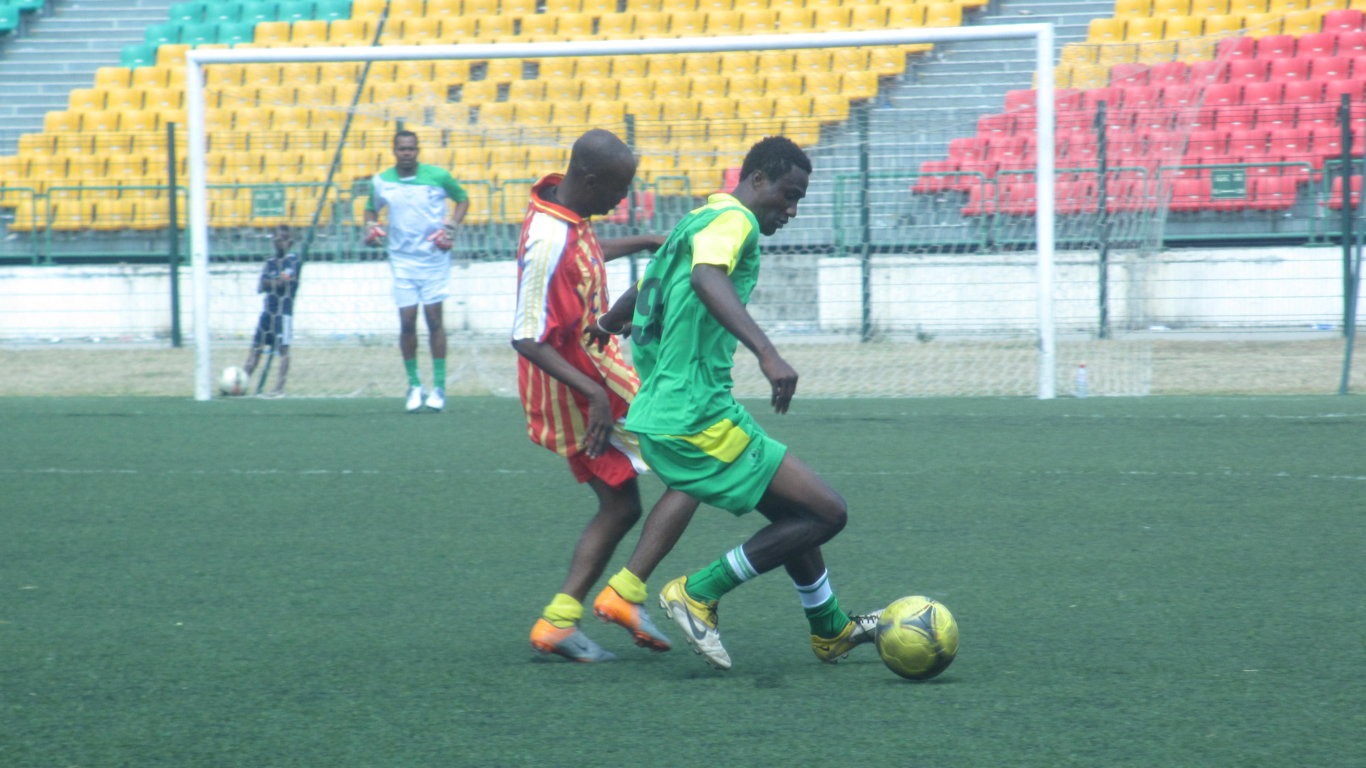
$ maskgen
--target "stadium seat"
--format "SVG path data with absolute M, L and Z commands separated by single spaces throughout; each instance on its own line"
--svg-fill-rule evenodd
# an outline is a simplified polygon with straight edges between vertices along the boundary
M 1300 36 L 1297 42 L 1297 56 L 1312 58 L 1335 55 L 1337 39 L 1334 33 L 1318 32 Z
M 1229 83 L 1236 84 L 1266 80 L 1270 62 L 1266 59 L 1236 59 L 1230 62 L 1227 79 Z
M 1240 35 L 1244 27 L 1244 21 L 1242 15 L 1226 14 L 1208 15 L 1204 17 L 1204 35 L 1212 37 L 1216 37 L 1220 40 L 1231 39 L 1227 36 Z
M 1257 54 L 1257 38 L 1241 36 L 1221 39 L 1216 44 L 1216 58 L 1223 61 L 1230 61 L 1245 58 L 1255 58 Z
M 1302 81 L 1310 78 L 1310 60 L 1306 58 L 1279 58 L 1271 60 L 1267 73 L 1267 81 L 1281 83 Z M 1251 82 L 1248 87 L 1259 84 Z
M 1322 32 L 1342 32 L 1359 30 L 1366 26 L 1366 13 L 1359 9 L 1351 8 L 1337 8 L 1325 13 L 1322 20 Z
M 1219 82 L 1226 82 L 1228 78 L 1228 62 L 1223 60 L 1206 60 L 1189 62 L 1188 77 L 1188 82 L 1194 85 L 1206 85 Z
M 292 22 L 302 20 L 314 19 L 314 5 L 313 0 L 279 0 L 277 7 L 277 16 L 280 20 Z M 358 0 L 353 5 L 353 15 L 355 12 L 355 8 L 361 5 L 364 0 Z
M 1126 23 L 1125 19 L 1109 18 L 1097 18 L 1091 20 L 1088 25 L 1088 31 L 1086 41 L 1091 44 L 1108 44 L 1124 42 L 1126 33 Z
M 1366 55 L 1366 30 L 1349 31 L 1339 32 L 1337 38 L 1337 55 L 1352 57 Z
M 291 22 L 275 20 L 256 24 L 254 31 L 254 42 L 267 46 L 285 46 L 289 44 L 291 31 Z
M 1346 80 L 1354 77 L 1351 60 L 1346 57 L 1331 56 L 1311 58 L 1308 75 L 1310 79 L 1323 82 L 1337 80 Z M 1354 76 L 1359 80 L 1365 73 L 1359 73 Z
M 1343 178 L 1339 176 L 1333 179 L 1329 198 L 1325 204 L 1330 210 L 1341 210 L 1344 202 L 1343 187 Z M 1359 175 L 1353 175 L 1350 182 L 1350 194 L 1346 203 L 1354 210 L 1358 208 L 1360 204 L 1363 177 Z
M 1140 18 L 1145 18 L 1153 15 L 1152 3 L 1151 0 L 1115 0 L 1114 17 L 1119 19 Z
M 1322 12 L 1318 10 L 1305 10 L 1287 14 L 1282 20 L 1281 25 L 1282 33 L 1299 36 L 1301 35 L 1320 32 L 1322 28 Z
M 1262 37 L 1257 40 L 1256 51 L 1256 57 L 1263 59 L 1276 59 L 1291 58 L 1296 56 L 1297 40 L 1295 36 L 1283 34 L 1276 34 Z

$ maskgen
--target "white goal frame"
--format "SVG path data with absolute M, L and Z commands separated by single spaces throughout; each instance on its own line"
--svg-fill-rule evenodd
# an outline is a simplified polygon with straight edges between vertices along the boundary
M 547 58 L 577 56 L 637 55 L 647 53 L 703 53 L 940 43 L 994 39 L 1030 39 L 1034 40 L 1037 109 L 1036 198 L 1038 378 L 1037 398 L 1050 400 L 1056 396 L 1056 337 L 1053 309 L 1055 196 L 1054 191 L 1054 31 L 1052 23 L 1019 24 L 828 33 L 557 42 L 452 45 L 230 49 L 192 49 L 186 52 L 186 105 L 188 129 L 188 212 L 192 265 L 192 314 L 195 351 L 194 399 L 204 402 L 213 399 L 209 318 L 209 248 L 207 202 L 204 66 L 215 64 L 282 63 L 313 63 L 431 59 Z

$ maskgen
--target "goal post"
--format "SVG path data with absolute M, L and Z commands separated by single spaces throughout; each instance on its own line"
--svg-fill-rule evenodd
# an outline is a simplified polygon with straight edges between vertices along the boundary
M 770 34 L 766 35 L 451 45 L 222 49 L 192 49 L 186 53 L 185 102 L 188 132 L 188 222 L 192 262 L 192 305 L 195 349 L 194 398 L 201 401 L 212 399 L 214 378 L 211 350 L 210 272 L 211 254 L 207 169 L 206 68 L 217 65 L 355 62 L 394 62 L 411 60 L 540 59 L 658 54 L 680 54 L 891 46 L 994 40 L 1033 40 L 1037 133 L 1034 173 L 1037 187 L 1034 214 L 1035 370 L 1034 394 L 1041 399 L 1054 398 L 1057 390 L 1057 353 L 1053 303 L 1055 229 L 1054 36 L 1052 24 L 1019 24 L 807 34 Z

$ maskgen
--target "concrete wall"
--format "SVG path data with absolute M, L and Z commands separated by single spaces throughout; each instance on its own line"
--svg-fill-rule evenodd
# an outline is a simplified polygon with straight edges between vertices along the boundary
M 1341 315 L 1341 255 L 1336 248 L 1272 248 L 1171 251 L 1150 260 L 1116 254 L 1110 268 L 1110 311 L 1114 327 L 1290 328 L 1339 323 Z M 135 340 L 169 336 L 171 300 L 167 268 L 152 266 L 109 265 L 0 268 L 0 340 L 37 341 L 97 337 L 106 340 Z M 892 332 L 975 332 L 1033 328 L 1036 321 L 1035 271 L 1031 254 L 877 256 L 872 269 L 873 319 L 878 328 Z M 397 324 L 385 262 L 334 264 L 318 262 L 306 265 L 295 317 L 298 337 L 345 342 L 350 336 L 392 336 Z M 481 262 L 456 267 L 446 308 L 448 329 L 498 338 L 510 329 L 515 298 L 515 265 L 510 262 Z M 827 258 L 807 272 L 816 283 L 817 319 L 800 323 L 808 330 L 839 333 L 857 331 L 861 320 L 861 269 L 854 259 Z M 260 264 L 219 265 L 212 269 L 210 326 L 215 338 L 242 338 L 251 332 L 262 302 L 254 290 Z M 1056 270 L 1055 314 L 1060 329 L 1094 327 L 1097 303 L 1095 253 L 1059 254 Z M 190 270 L 180 271 L 183 334 L 192 336 Z M 629 265 L 625 260 L 609 265 L 609 286 L 614 296 L 629 284 Z M 781 308 L 768 307 L 765 318 L 782 316 Z M 802 306 L 798 314 L 811 318 L 810 306 Z

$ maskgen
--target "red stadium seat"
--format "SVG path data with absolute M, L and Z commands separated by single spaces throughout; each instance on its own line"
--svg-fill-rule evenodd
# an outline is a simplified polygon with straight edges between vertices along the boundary
M 1229 64 L 1227 60 L 1202 60 L 1191 62 L 1188 68 L 1188 82 L 1193 85 L 1203 85 L 1227 81 Z
M 1333 180 L 1329 200 L 1325 203 L 1327 207 L 1333 210 L 1341 210 L 1343 203 L 1343 178 L 1339 176 Z M 1350 194 L 1348 202 L 1352 209 L 1358 208 L 1361 196 L 1363 177 L 1359 175 L 1351 176 L 1350 189 Z
M 1250 184 L 1250 195 L 1247 208 L 1254 210 L 1281 211 L 1292 209 L 1296 201 L 1297 192 L 1296 179 L 1288 176 L 1255 177 Z
M 1322 101 L 1324 97 L 1324 83 L 1316 80 L 1285 83 L 1282 97 L 1283 103 L 1299 105 L 1303 103 L 1318 102 Z
M 1267 80 L 1280 82 L 1309 80 L 1310 60 L 1305 58 L 1280 58 L 1271 60 Z
M 1250 37 L 1230 37 L 1221 39 L 1216 44 L 1216 59 L 1226 61 L 1245 58 L 1254 58 L 1257 54 L 1257 39 Z
M 1331 56 L 1329 57 L 1319 57 L 1310 60 L 1310 78 L 1318 81 L 1345 80 L 1352 77 L 1352 60 L 1346 57 Z
M 1322 31 L 1327 32 L 1338 32 L 1359 30 L 1366 26 L 1363 22 L 1365 14 L 1359 9 L 1334 9 L 1324 14 L 1322 21 Z
M 1260 82 L 1247 84 L 1243 92 L 1243 105 L 1266 106 L 1281 103 L 1283 97 L 1284 83 L 1273 81 L 1271 82 Z
M 1149 67 L 1143 64 L 1124 62 L 1113 65 L 1110 70 L 1110 85 L 1115 86 L 1129 86 L 1146 85 L 1148 81 Z
M 1235 59 L 1230 62 L 1227 78 L 1227 82 L 1240 84 L 1252 81 L 1261 81 L 1266 80 L 1270 61 L 1265 59 Z
M 1169 205 L 1169 210 L 1177 212 L 1189 212 L 1212 208 L 1211 193 L 1211 186 L 1209 178 L 1197 178 L 1195 179 L 1175 179 L 1171 185 L 1171 199 Z
M 1335 106 L 1340 102 L 1342 94 L 1346 94 L 1353 103 L 1366 100 L 1366 79 L 1360 78 L 1333 80 L 1324 84 L 1323 95 L 1323 100 Z
M 1219 107 L 1237 105 L 1242 103 L 1242 85 L 1233 83 L 1218 83 L 1207 87 L 1204 102 L 1204 106 Z
M 1337 43 L 1337 56 L 1351 56 L 1366 55 L 1366 30 L 1339 32 Z
M 1256 57 L 1262 59 L 1273 59 L 1292 58 L 1296 56 L 1297 42 L 1293 35 L 1278 35 L 1263 36 L 1257 42 Z
M 1300 36 L 1297 45 L 1297 55 L 1301 57 L 1310 58 L 1336 55 L 1337 37 L 1333 32 L 1323 32 L 1311 33 Z

